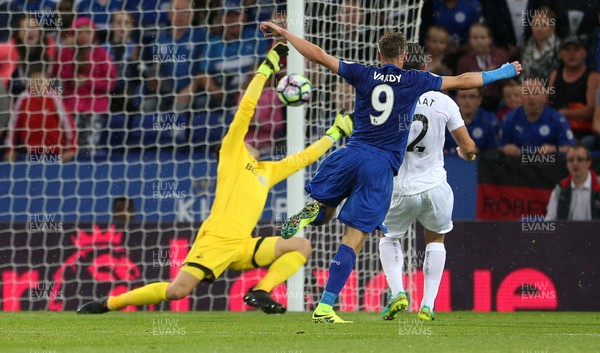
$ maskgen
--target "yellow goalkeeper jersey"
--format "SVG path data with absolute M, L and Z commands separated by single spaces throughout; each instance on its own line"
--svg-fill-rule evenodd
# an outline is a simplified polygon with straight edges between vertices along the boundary
M 247 89 L 227 133 L 222 142 L 219 158 L 215 199 L 209 216 L 200 229 L 199 234 L 209 234 L 220 237 L 228 238 L 237 237 L 241 238 L 250 236 L 262 213 L 268 196 L 269 189 L 297 171 L 313 163 L 331 147 L 334 142 L 329 137 L 325 136 L 301 152 L 289 156 L 279 161 L 256 161 L 245 147 L 244 140 L 256 106 L 266 80 L 265 76 L 261 74 L 256 74 Z

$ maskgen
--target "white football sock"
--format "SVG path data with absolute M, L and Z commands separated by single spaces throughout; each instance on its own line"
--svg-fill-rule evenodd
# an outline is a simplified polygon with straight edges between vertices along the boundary
M 400 243 L 399 239 L 394 239 L 385 237 L 381 237 L 379 242 L 380 260 L 390 288 L 393 296 L 405 291 L 403 284 L 403 270 L 404 260 L 401 243 Z
M 443 243 L 434 242 L 427 244 L 423 268 L 424 278 L 424 294 L 420 307 L 427 306 L 433 311 L 435 299 L 437 295 L 443 272 L 446 258 L 446 251 Z

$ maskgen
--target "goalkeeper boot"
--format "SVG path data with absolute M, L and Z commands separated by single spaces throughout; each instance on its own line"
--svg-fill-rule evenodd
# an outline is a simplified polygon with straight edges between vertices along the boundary
M 282 227 L 281 236 L 285 239 L 289 239 L 295 235 L 303 228 L 314 221 L 318 214 L 320 205 L 315 201 L 306 205 L 300 212 L 289 218 L 283 223 Z
M 407 296 L 405 292 L 400 292 L 394 297 L 389 295 L 387 304 L 382 313 L 383 320 L 394 320 L 399 313 L 407 310 L 409 304 Z
M 108 312 L 109 310 L 107 306 L 107 298 L 104 299 L 99 301 L 92 301 L 87 303 L 83 305 L 77 310 L 77 314 L 102 314 Z
M 320 323 L 343 324 L 351 324 L 354 322 L 350 321 L 344 320 L 337 315 L 333 310 L 326 312 L 320 312 L 318 309 L 313 312 L 312 319 L 313 323 Z
M 423 306 L 419 311 L 417 315 L 418 318 L 424 321 L 431 321 L 435 320 L 435 316 L 433 310 L 431 309 L 427 306 Z
M 250 290 L 244 297 L 244 302 L 248 305 L 256 308 L 261 310 L 265 313 L 270 314 L 282 314 L 286 312 L 286 308 L 284 306 L 272 299 L 270 295 L 266 291 L 262 290 Z

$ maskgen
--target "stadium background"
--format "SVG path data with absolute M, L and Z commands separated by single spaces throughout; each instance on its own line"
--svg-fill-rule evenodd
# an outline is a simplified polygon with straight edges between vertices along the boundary
M 66 106 L 79 137 L 77 153 L 70 162 L 63 150 L 43 145 L 21 145 L 12 162 L 0 162 L 0 307 L 4 310 L 72 310 L 87 299 L 121 292 L 155 280 L 173 278 L 201 221 L 207 217 L 214 193 L 216 165 L 212 151 L 226 131 L 245 83 L 272 43 L 257 31 L 259 20 L 299 20 L 286 10 L 285 1 L 193 1 L 190 11 L 177 11 L 192 27 L 174 42 L 168 28 L 176 19 L 169 16 L 170 1 L 110 1 L 107 8 L 97 1 L 76 1 L 67 12 L 68 1 L 2 1 L 0 65 L 5 92 L 0 103 L 2 141 L 18 129 L 9 123 L 20 93 L 67 98 L 87 94 L 82 91 L 69 92 L 70 78 L 61 75 L 62 51 L 79 48 L 72 28 L 82 17 L 94 20 L 94 47 L 103 48 L 113 62 L 114 70 L 89 73 L 91 80 L 107 79 L 111 84 L 93 97 L 107 97 L 104 106 L 91 111 L 79 106 Z M 542 222 L 551 188 L 567 173 L 562 155 L 538 164 L 514 160 L 491 150 L 474 163 L 465 163 L 449 152 L 446 161 L 450 183 L 455 193 L 455 219 L 460 221 L 448 240 L 449 258 L 437 310 L 511 311 L 521 309 L 600 310 L 589 296 L 600 286 L 600 277 L 590 261 L 598 250 L 593 223 Z M 419 1 L 307 1 L 303 21 L 306 37 L 342 59 L 376 63 L 376 38 L 384 29 L 401 27 L 413 41 L 433 23 L 439 1 L 426 2 L 423 8 L 423 26 L 419 26 Z M 339 105 L 352 109 L 353 94 L 335 76 L 309 64 L 304 69 L 314 85 L 314 97 L 306 112 L 305 129 L 307 143 L 323 134 Z M 293 152 L 286 145 L 286 111 L 277 100 L 273 84 L 266 90 L 246 141 L 260 147 L 265 159 L 280 159 Z M 371 240 L 340 300 L 341 310 L 379 310 L 383 301 L 385 282 L 377 257 L 376 242 Z M 239 298 L 258 280 L 257 271 L 242 276 L 231 270 L 210 289 L 201 285 L 190 299 L 162 305 L 160 309 L 246 310 Z M 302 293 L 307 310 L 318 300 L 329 260 L 339 241 L 341 227 L 337 224 L 308 232 L 316 250 L 307 267 Z M 275 235 L 277 223 L 286 217 L 286 186 L 283 182 L 272 191 L 256 234 Z M 590 68 L 597 68 L 598 3 L 591 1 L 578 32 L 585 36 Z M 490 1 L 458 1 L 465 14 L 489 20 Z M 115 44 L 114 15 L 125 9 L 131 25 L 127 39 Z M 197 88 L 187 99 L 182 91 L 197 76 L 214 81 L 211 89 Z M 42 45 L 17 43 L 39 27 Z M 41 63 L 46 77 L 28 79 L 28 68 Z M 556 32 L 566 38 L 571 30 L 559 13 Z M 423 251 L 411 253 L 412 268 L 422 265 Z M 285 301 L 285 287 L 276 289 L 276 298 Z M 36 92 L 30 87 L 41 81 L 46 89 Z M 567 5 L 549 2 L 557 12 Z M 421 279 L 417 271 L 415 279 L 419 289 Z M 307 169 L 307 177 L 314 173 L 314 166 Z M 37 47 L 44 48 L 43 54 L 36 56 Z M 187 1 L 172 1 L 186 7 Z M 508 46 L 500 37 L 497 44 Z

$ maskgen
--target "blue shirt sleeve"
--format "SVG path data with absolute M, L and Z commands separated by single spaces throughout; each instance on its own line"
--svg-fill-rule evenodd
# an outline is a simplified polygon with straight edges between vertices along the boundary
M 347 82 L 353 86 L 355 86 L 363 80 L 367 76 L 368 67 L 362 64 L 340 60 L 339 62 L 338 75 L 345 79 Z
M 491 149 L 495 149 L 498 145 L 498 141 L 499 125 L 498 119 L 492 114 L 486 113 L 487 119 L 486 117 L 486 122 L 488 125 L 488 140 L 489 142 L 487 148 Z
M 568 121 L 566 117 L 562 114 L 555 112 L 556 122 L 557 146 L 573 145 L 574 141 L 574 136 L 572 132 Z
M 417 81 L 417 88 L 419 96 L 424 93 L 430 91 L 440 91 L 442 83 L 441 77 L 431 73 L 423 71 L 409 71 L 414 74 Z
M 498 145 L 499 147 L 503 147 L 508 144 L 510 143 L 514 143 L 512 140 L 512 131 L 513 127 L 512 120 L 513 122 L 512 114 L 508 114 L 504 119 L 504 120 L 500 129 Z

